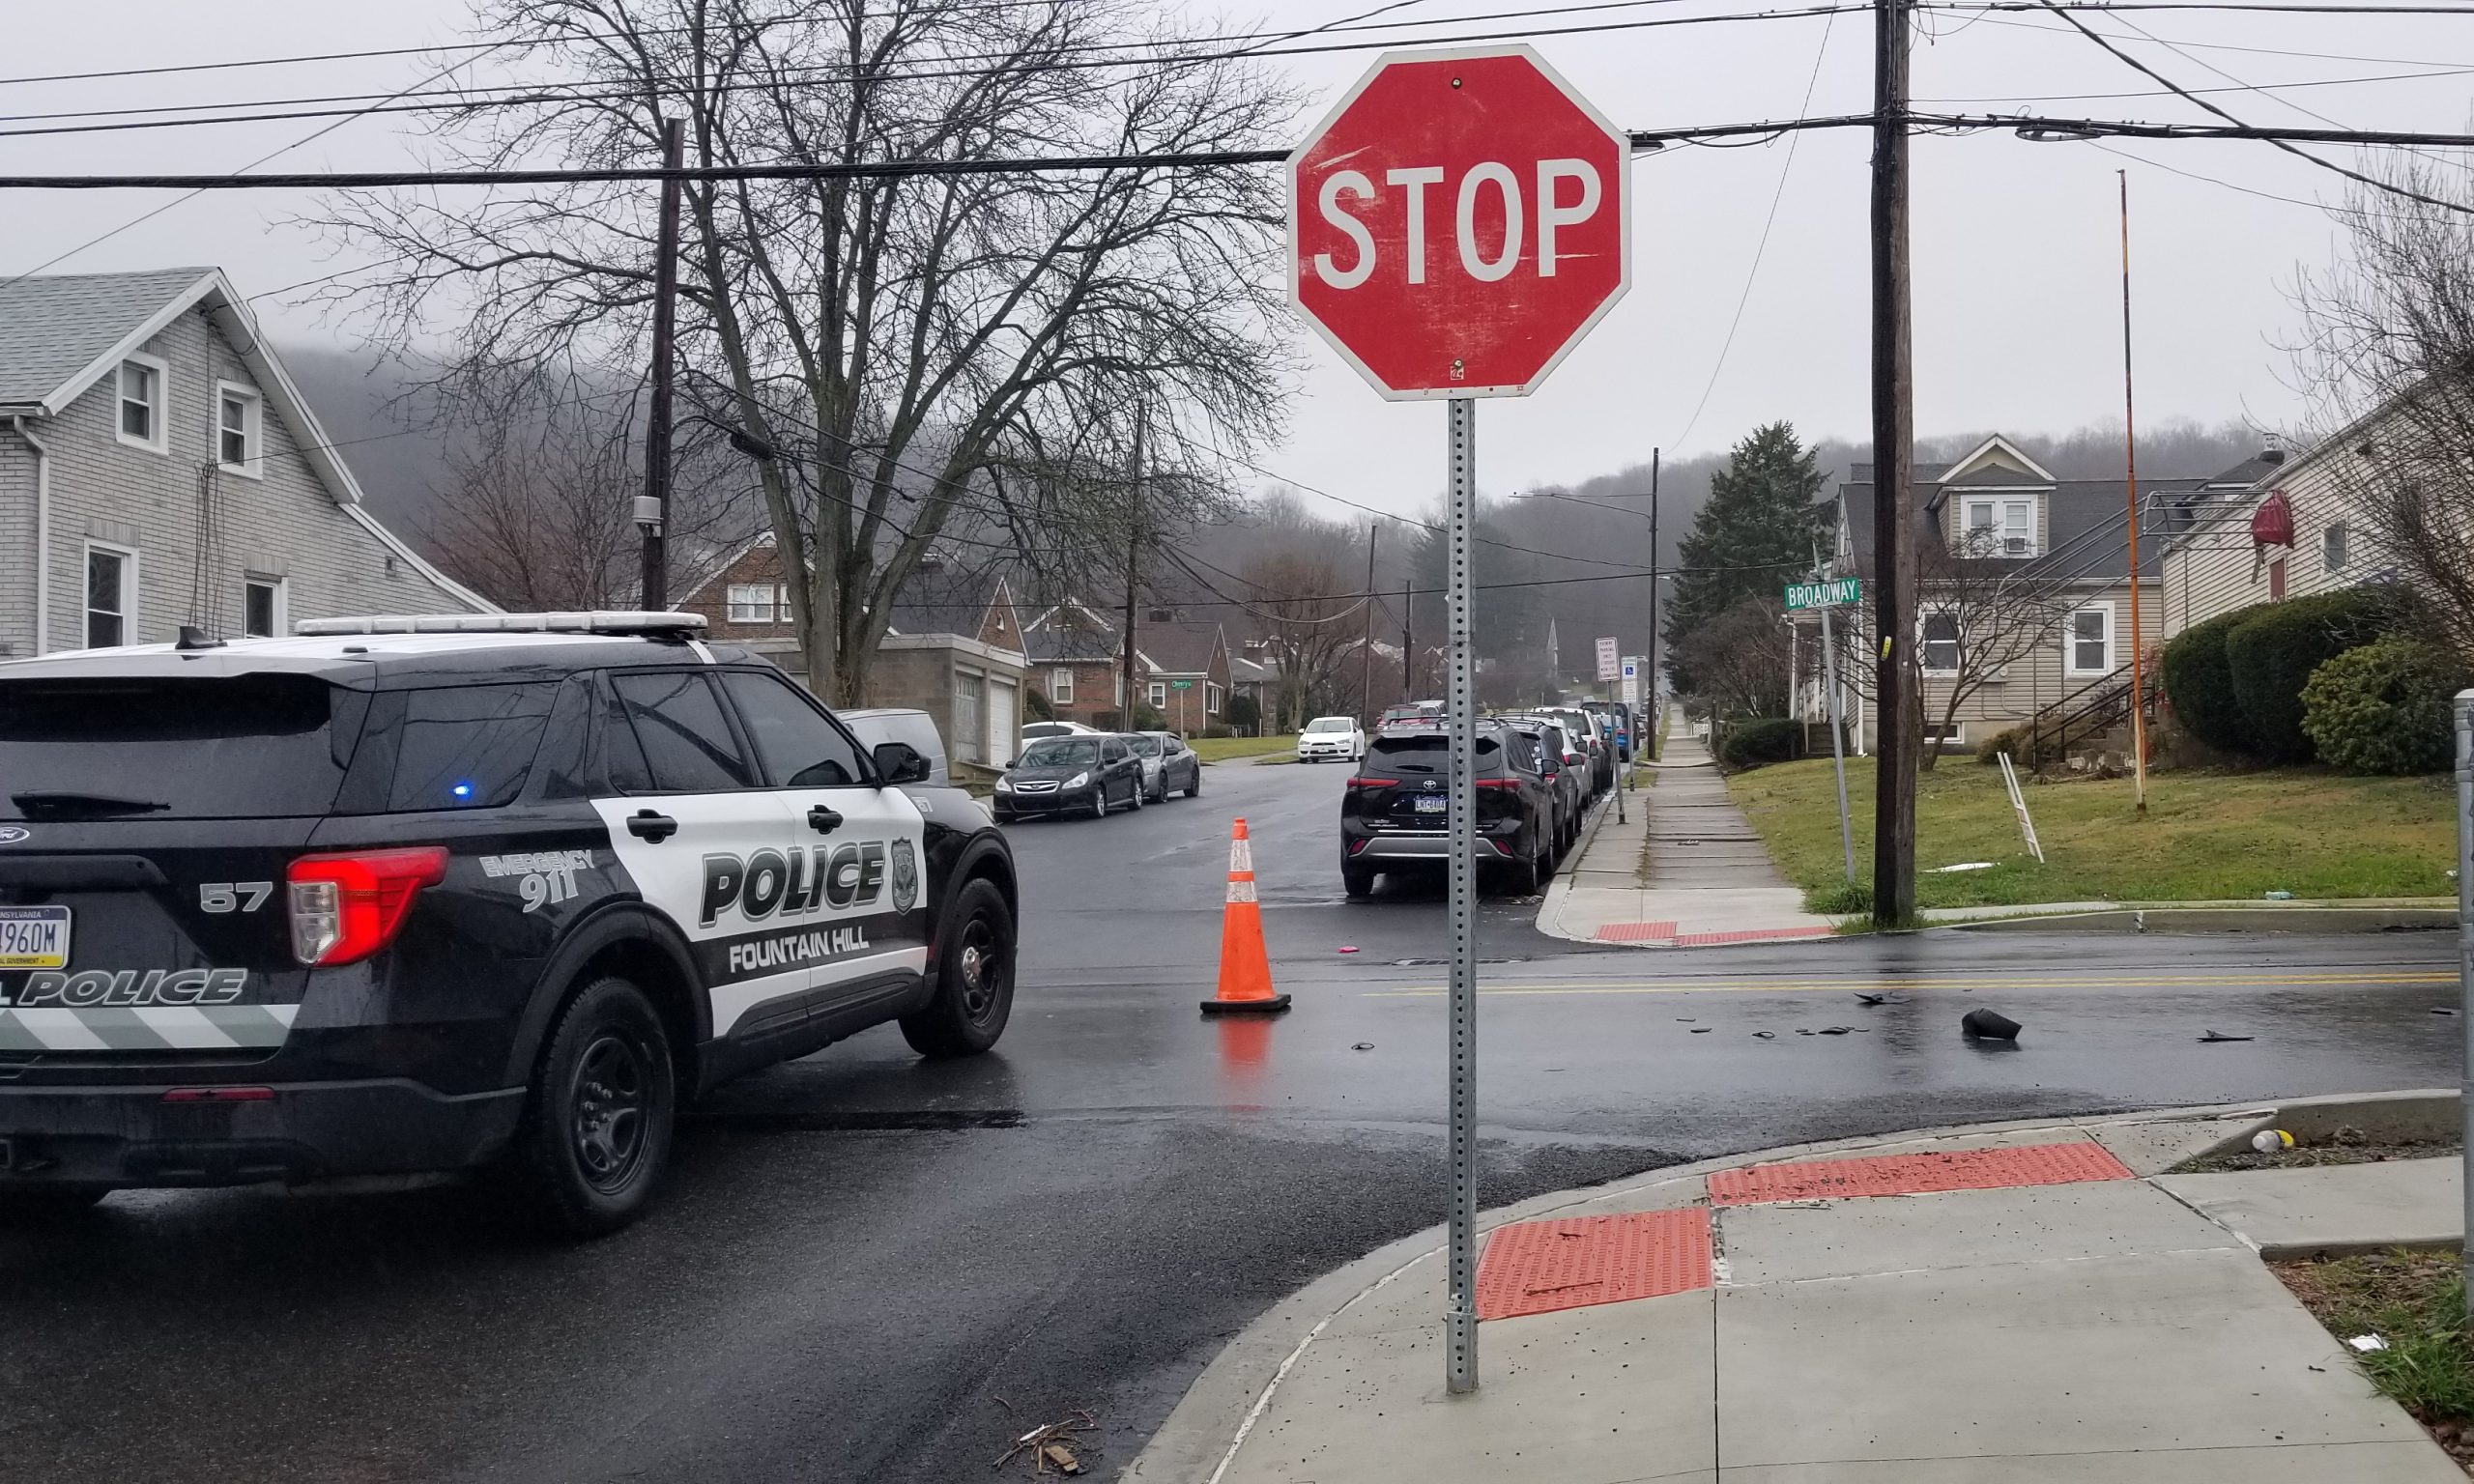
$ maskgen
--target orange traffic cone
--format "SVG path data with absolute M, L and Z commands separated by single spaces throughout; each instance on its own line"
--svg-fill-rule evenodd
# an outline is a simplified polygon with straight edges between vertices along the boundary
M 1246 820 L 1234 820 L 1217 996 L 1200 1004 L 1206 1013 L 1267 1013 L 1284 1012 L 1290 1007 L 1290 996 L 1274 992 L 1256 896 Z

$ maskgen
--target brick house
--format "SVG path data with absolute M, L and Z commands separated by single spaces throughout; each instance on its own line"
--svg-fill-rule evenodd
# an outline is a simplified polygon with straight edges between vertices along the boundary
M 185 623 L 220 635 L 287 633 L 294 620 L 352 614 L 490 611 L 494 606 L 432 567 L 364 508 L 360 490 L 225 274 L 210 267 L 149 271 L 23 277 L 0 286 L 0 547 L 15 558 L 0 565 L 0 659 L 118 643 L 170 642 Z
M 1137 677 L 1144 688 L 1144 699 L 1161 712 L 1168 728 L 1182 735 L 1200 735 L 1210 728 L 1223 726 L 1231 683 L 1231 652 L 1222 624 L 1215 620 L 1185 620 L 1173 611 L 1150 610 L 1136 625 L 1136 649 L 1143 662 Z
M 1031 685 L 1043 694 L 1056 719 L 1104 728 L 1118 727 L 1123 706 L 1122 628 L 1087 605 L 1069 598 L 1050 607 L 1023 623 L 1023 646 L 1028 659 Z M 1148 671 L 1142 654 L 1136 653 L 1137 684 Z
M 953 760 L 997 766 L 1013 756 L 1018 743 L 1025 662 L 1012 585 L 1000 569 L 969 569 L 931 554 L 897 592 L 892 621 L 870 669 L 866 705 L 916 708 L 930 713 Z M 809 667 L 793 632 L 786 579 L 770 534 L 754 539 L 673 606 L 705 615 L 710 635 L 765 654 L 792 674 L 804 677 Z

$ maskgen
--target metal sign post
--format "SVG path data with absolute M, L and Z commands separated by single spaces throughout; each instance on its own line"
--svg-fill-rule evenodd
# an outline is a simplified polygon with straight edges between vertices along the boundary
M 1840 695 L 1829 606 L 1820 608 L 1822 644 L 1827 713 L 1831 735 L 1838 810 L 1840 817 L 1846 878 L 1851 884 L 1856 879 L 1846 780 Z
M 2455 705 L 2459 859 L 2460 1020 L 2464 1039 L 2460 1073 L 2460 1115 L 2463 1122 L 2463 1218 L 2474 1222 L 2474 688 L 2458 693 Z M 2474 1242 L 2467 1242 L 2460 1256 L 2460 1273 L 2474 1280 Z M 2467 1285 L 2468 1315 L 2474 1316 L 2474 1281 Z
M 1469 559 L 1476 515 L 1474 466 L 1474 400 L 1454 397 L 1449 401 L 1450 514 L 1447 585 L 1450 675 L 1447 696 L 1450 783 L 1448 827 L 1453 845 L 1448 871 L 1448 906 L 1453 945 L 1450 988 L 1449 1138 L 1452 1188 L 1449 1227 L 1448 1389 L 1464 1393 L 1478 1386 L 1476 1282 L 1477 1160 L 1476 1060 L 1478 1024 L 1475 928 L 1475 802 L 1476 707 L 1474 701 L 1473 587 Z
M 1477 1389 L 1476 825 L 1472 545 L 1477 502 L 1474 464 L 1475 398 L 1529 395 L 1624 294 L 1630 280 L 1629 136 L 1580 98 L 1530 47 L 1509 44 L 1484 49 L 1395 52 L 1378 61 L 1287 159 L 1289 297 L 1310 326 L 1388 400 L 1446 400 L 1449 414 L 1449 911 L 1453 950 L 1450 983 L 1449 1152 L 1453 1189 L 1448 1225 L 1447 1387 L 1455 1394 Z M 1612 640 L 1602 641 L 1600 678 L 1614 679 Z

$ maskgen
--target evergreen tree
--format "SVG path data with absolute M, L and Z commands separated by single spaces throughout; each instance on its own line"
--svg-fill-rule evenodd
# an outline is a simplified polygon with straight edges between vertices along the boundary
M 1825 509 L 1816 502 L 1824 481 L 1815 452 L 1799 443 L 1791 423 L 1782 420 L 1757 429 L 1732 448 L 1727 468 L 1712 475 L 1711 493 L 1680 549 L 1682 570 L 1674 581 L 1664 612 L 1671 672 L 1681 693 L 1696 689 L 1682 657 L 1690 652 L 1686 638 L 1746 598 L 1776 597 L 1782 584 L 1806 573 L 1812 561 L 1815 538 L 1827 528 Z

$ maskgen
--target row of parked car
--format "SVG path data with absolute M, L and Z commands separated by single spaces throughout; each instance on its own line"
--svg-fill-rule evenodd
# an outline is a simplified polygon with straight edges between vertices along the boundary
M 1536 893 L 1578 842 L 1592 803 L 1616 785 L 1619 765 L 1629 760 L 1633 717 L 1620 702 L 1493 714 L 1480 720 L 1475 760 L 1476 852 L 1482 881 L 1519 896 Z M 1440 703 L 1415 703 L 1388 712 L 1348 782 L 1341 803 L 1341 874 L 1351 898 L 1369 896 L 1383 873 L 1440 871 L 1450 860 L 1448 736 Z
M 1196 798 L 1201 785 L 1200 759 L 1178 736 L 1170 731 L 1105 732 L 1072 722 L 1044 722 L 1023 727 L 1020 756 L 1010 760 L 992 791 L 992 813 L 1000 824 L 1034 815 L 1070 813 L 1105 817 L 1115 809 L 1138 810 L 1147 803 L 1164 803 L 1175 792 Z

